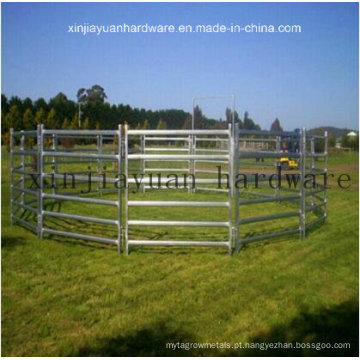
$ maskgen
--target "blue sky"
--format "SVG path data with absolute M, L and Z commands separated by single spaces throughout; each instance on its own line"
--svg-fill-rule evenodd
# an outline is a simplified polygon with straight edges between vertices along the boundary
M 193 97 L 220 94 L 236 94 L 236 110 L 242 115 L 246 109 L 252 118 L 266 130 L 277 116 L 286 130 L 302 126 L 309 128 L 322 125 L 358 128 L 359 111 L 358 107 L 358 3 L 350 3 L 6 3 L 2 3 L 2 93 L 35 99 L 42 97 L 49 99 L 61 91 L 75 100 L 78 88 L 99 84 L 104 87 L 110 103 L 124 103 L 148 109 L 176 108 L 191 111 Z M 86 23 L 99 25 L 138 24 L 229 24 L 301 25 L 303 32 L 289 34 L 271 33 L 179 34 L 104 34 L 100 36 L 67 33 L 68 25 Z M 230 103 L 224 100 L 203 103 L 204 110 L 208 116 L 223 116 L 224 107 Z

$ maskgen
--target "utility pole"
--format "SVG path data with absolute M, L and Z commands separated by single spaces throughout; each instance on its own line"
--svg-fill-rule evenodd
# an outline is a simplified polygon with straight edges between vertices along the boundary
M 81 114 L 82 116 L 81 109 L 81 102 L 79 102 L 78 105 L 78 124 L 80 130 L 81 128 Z

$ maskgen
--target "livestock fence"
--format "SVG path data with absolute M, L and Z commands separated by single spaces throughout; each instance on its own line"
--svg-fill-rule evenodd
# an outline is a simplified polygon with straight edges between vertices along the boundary
M 33 131 L 10 131 L 11 198 L 11 223 L 21 225 L 37 234 L 40 239 L 46 236 L 87 240 L 116 246 L 119 253 L 128 253 L 130 248 L 141 246 L 179 246 L 224 247 L 231 255 L 247 243 L 295 234 L 304 239 L 307 230 L 327 219 L 326 183 L 320 180 L 327 178 L 327 132 L 320 136 L 307 134 L 305 129 L 292 132 L 278 132 L 240 129 L 237 124 L 220 130 L 133 130 L 124 125 L 115 130 L 52 130 L 40 125 Z M 289 159 L 294 163 L 291 168 L 281 167 Z M 280 186 L 285 182 L 289 186 Z

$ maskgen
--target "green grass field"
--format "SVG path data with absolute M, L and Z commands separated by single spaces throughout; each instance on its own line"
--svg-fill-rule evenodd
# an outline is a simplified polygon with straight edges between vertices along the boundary
M 9 208 L 9 172 L 8 153 L 3 148 L 2 157 L 2 356 L 46 356 L 205 355 L 358 355 L 358 153 L 348 153 L 331 156 L 329 171 L 335 174 L 348 173 L 351 177 L 351 187 L 346 190 L 339 189 L 334 180 L 330 181 L 331 188 L 328 193 L 328 220 L 325 224 L 309 232 L 304 242 L 296 236 L 285 237 L 278 241 L 266 241 L 250 245 L 231 257 L 222 249 L 135 248 L 128 256 L 118 256 L 115 248 L 81 241 L 46 237 L 41 241 L 33 234 L 18 226 L 10 227 Z M 172 350 L 166 348 L 166 343 L 179 341 L 186 343 L 226 342 L 232 344 L 249 342 L 350 343 L 350 349 L 327 349 L 320 351 L 309 349 L 276 349 L 264 351 L 255 349 L 210 349 Z M 152 229 L 152 238 L 189 238 L 189 229 Z M 220 213 L 203 212 L 198 209 L 190 213 L 178 210 L 175 215 L 181 220 L 224 216 Z M 96 216 L 103 209 L 94 206 L 68 205 L 63 206 L 70 211 Z M 218 238 L 226 235 L 204 227 L 197 235 L 210 238 Z M 212 200 L 221 195 L 198 194 L 200 200 Z M 153 215 L 150 210 L 140 209 L 137 215 L 143 218 Z M 141 238 L 146 234 L 135 228 L 135 235 Z M 144 197 L 152 199 L 158 196 L 149 191 Z M 191 195 L 179 193 L 174 195 L 180 199 Z M 253 207 L 254 214 L 264 209 Z M 166 216 L 166 209 L 157 216 Z M 97 231 L 94 227 L 86 229 L 90 232 Z M 86 227 L 80 223 L 74 227 Z

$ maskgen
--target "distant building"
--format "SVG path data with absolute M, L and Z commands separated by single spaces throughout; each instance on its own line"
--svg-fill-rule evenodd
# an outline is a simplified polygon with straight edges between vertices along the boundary
M 347 137 L 353 138 L 357 136 L 357 133 L 353 131 L 352 131 L 348 133 L 347 132 Z

